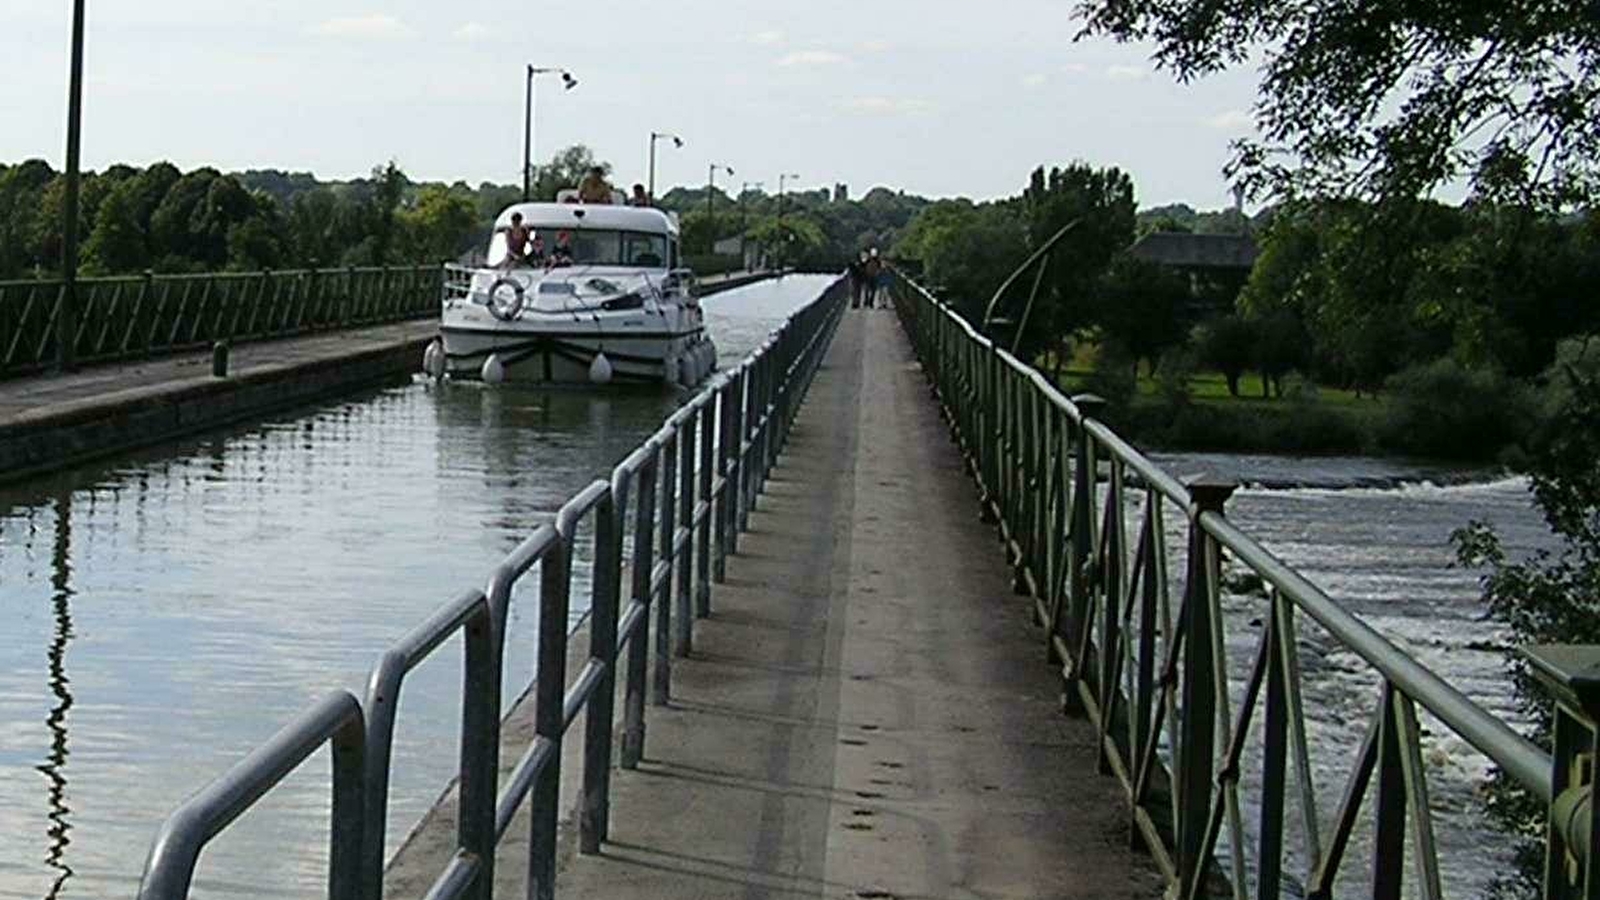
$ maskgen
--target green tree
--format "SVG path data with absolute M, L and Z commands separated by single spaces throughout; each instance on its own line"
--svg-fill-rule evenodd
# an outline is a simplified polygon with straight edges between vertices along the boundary
M 1600 35 L 1590 0 L 1552 0 L 1536 3 L 1354 3 L 1326 0 L 1287 4 L 1271 0 L 1241 0 L 1224 4 L 1204 0 L 1081 0 L 1077 10 L 1088 20 L 1083 33 L 1153 44 L 1155 62 L 1185 83 L 1226 68 L 1258 64 L 1263 74 L 1256 111 L 1261 139 L 1237 141 L 1231 169 L 1248 185 L 1307 195 L 1358 193 L 1408 199 L 1455 179 L 1467 178 L 1478 196 L 1556 206 L 1595 195 L 1600 151 Z
M 937 202 L 923 209 L 904 230 L 893 247 L 894 256 L 920 267 L 925 280 L 971 322 L 980 322 L 988 300 L 1004 280 L 1028 255 L 1026 226 L 1014 201 L 975 205 L 966 200 Z
M 1186 307 L 1190 297 L 1187 281 L 1172 269 L 1126 255 L 1120 255 L 1112 263 L 1100 284 L 1095 317 L 1103 334 L 1115 341 L 1131 359 L 1135 367 L 1141 361 L 1147 362 L 1153 372 L 1157 360 L 1165 350 L 1183 342 L 1187 333 Z
M 401 228 L 405 238 L 405 258 L 409 261 L 436 260 L 454 260 L 468 245 L 477 229 L 478 219 L 471 200 L 454 190 L 436 184 L 424 188 L 413 206 L 401 213 Z
M 1257 332 L 1250 322 L 1240 317 L 1231 315 L 1212 320 L 1201 327 L 1198 344 L 1202 363 L 1222 373 L 1231 396 L 1239 397 L 1239 382 L 1242 375 L 1255 363 Z
M 93 230 L 84 245 L 83 264 L 85 272 L 91 274 L 110 274 L 131 272 L 145 268 L 148 264 L 149 256 L 144 229 L 139 220 L 139 179 L 131 178 L 121 183 L 102 201 Z
M 1047 270 L 1048 294 L 1035 307 L 1019 345 L 1027 355 L 1063 334 L 1096 325 L 1095 299 L 1098 282 L 1116 255 L 1132 243 L 1135 227 L 1135 205 L 1132 178 L 1115 167 L 1098 169 L 1082 162 L 1075 162 L 1063 168 L 1035 169 L 1021 199 L 1031 247 L 1039 247 L 1065 225 L 1073 224 L 1070 232 L 1057 244 Z

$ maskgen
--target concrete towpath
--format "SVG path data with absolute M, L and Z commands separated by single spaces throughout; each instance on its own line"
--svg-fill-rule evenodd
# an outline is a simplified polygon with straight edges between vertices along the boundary
M 1113 779 L 1096 774 L 1090 726 L 1058 712 L 1059 675 L 1053 676 L 1024 601 L 1011 595 L 1009 573 L 992 530 L 978 522 L 976 495 L 900 328 L 888 311 L 849 311 L 807 399 L 789 444 L 714 597 L 714 614 L 698 624 L 693 652 L 675 665 L 672 704 L 648 709 L 647 759 L 637 771 L 614 773 L 610 839 L 599 856 L 577 856 L 568 844 L 556 890 L 561 898 L 1085 898 L 1158 897 L 1162 886 L 1148 857 L 1130 850 L 1126 804 Z M 526 865 L 503 854 L 503 869 Z

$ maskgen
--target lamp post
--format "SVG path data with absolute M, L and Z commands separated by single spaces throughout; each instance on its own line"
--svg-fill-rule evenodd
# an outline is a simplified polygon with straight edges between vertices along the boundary
M 537 67 L 529 64 L 526 69 L 525 116 L 525 136 L 523 174 L 523 201 L 527 203 L 531 198 L 533 163 L 533 116 L 535 79 L 537 75 L 560 73 L 565 90 L 570 90 L 577 86 L 577 80 L 567 70 L 553 67 Z
M 69 115 L 66 154 L 62 264 L 63 289 L 56 321 L 57 363 L 61 371 L 69 370 L 75 362 L 74 346 L 77 327 L 77 306 L 76 285 L 78 249 L 81 114 L 82 110 L 83 51 L 85 0 L 75 0 L 73 7 L 72 42 L 69 87 Z
M 784 185 L 786 180 L 796 180 L 801 176 L 793 173 L 780 173 L 779 179 L 777 223 L 780 242 L 784 239 L 783 223 L 784 207 Z M 780 250 L 784 249 L 780 243 Z
M 708 220 L 713 212 L 714 194 L 714 178 L 716 173 L 719 168 L 725 170 L 730 177 L 736 174 L 733 168 L 724 165 L 715 163 L 711 163 L 708 167 L 707 204 Z
M 661 139 L 670 138 L 676 148 L 681 148 L 685 145 L 683 139 L 676 134 L 651 131 L 650 135 L 648 175 L 648 193 L 653 204 L 655 200 L 656 142 Z
M 740 218 L 741 257 L 743 261 L 747 256 L 747 209 L 746 196 L 752 187 L 760 189 L 764 186 L 764 182 L 743 182 L 738 199 L 738 203 Z

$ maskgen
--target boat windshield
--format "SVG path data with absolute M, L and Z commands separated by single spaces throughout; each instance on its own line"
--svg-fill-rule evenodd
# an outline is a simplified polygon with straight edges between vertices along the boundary
M 643 232 L 602 229 L 567 229 L 570 239 L 570 256 L 573 264 L 654 268 L 666 268 L 668 261 L 668 240 L 666 235 Z M 507 253 L 506 230 L 500 229 L 493 235 L 486 261 L 491 267 L 505 263 Z M 557 252 L 559 233 L 544 228 L 536 234 L 547 257 Z M 544 258 L 530 258 L 530 262 L 543 264 Z

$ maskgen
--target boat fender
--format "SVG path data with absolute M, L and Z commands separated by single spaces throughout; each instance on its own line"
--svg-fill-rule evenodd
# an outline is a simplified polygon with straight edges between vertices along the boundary
M 680 362 L 678 356 L 668 356 L 663 362 L 663 366 L 662 373 L 664 382 L 670 385 L 675 385 L 680 384 L 679 374 L 680 366 Z
M 445 376 L 446 362 L 446 356 L 440 341 L 436 338 L 426 347 L 423 358 L 423 369 L 426 374 L 436 380 L 441 380 Z
M 590 365 L 588 374 L 590 382 L 600 385 L 608 384 L 612 380 L 613 374 L 613 367 L 604 353 L 600 352 L 596 354 Z
M 717 371 L 718 363 L 715 345 L 707 339 L 704 344 L 709 362 L 709 370 L 713 372 Z
M 704 381 L 710 373 L 710 367 L 709 360 L 705 352 L 705 348 L 703 344 L 697 344 L 696 349 L 696 355 L 698 366 L 698 374 L 697 381 Z
M 510 277 L 502 276 L 493 283 L 487 292 L 486 303 L 491 315 L 502 321 L 511 321 L 517 318 L 523 307 L 525 297 L 523 285 Z M 502 286 L 512 288 L 512 299 L 504 303 L 500 302 Z
M 501 384 L 505 379 L 506 375 L 504 365 L 497 354 L 491 354 L 482 365 L 480 373 L 482 380 L 489 384 Z

